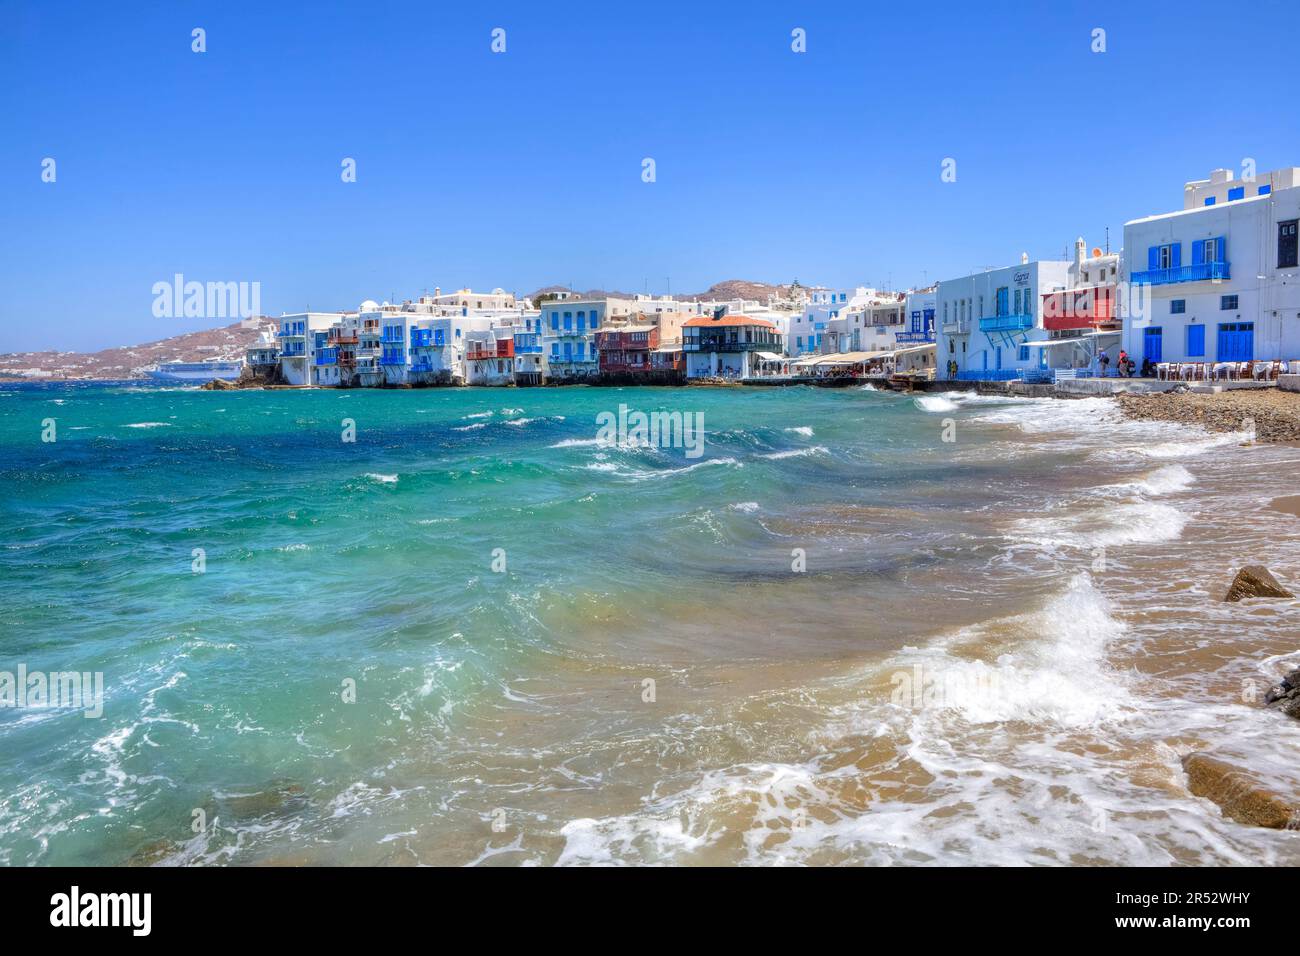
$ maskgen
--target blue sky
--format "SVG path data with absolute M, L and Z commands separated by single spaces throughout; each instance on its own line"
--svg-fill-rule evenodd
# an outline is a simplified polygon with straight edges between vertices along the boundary
M 1076 235 L 1119 248 L 1125 219 L 1180 207 L 1182 182 L 1253 157 L 1261 170 L 1300 163 L 1300 123 L 1291 103 L 1299 16 L 1286 3 L 1255 5 L 1243 14 L 1213 4 L 953 4 L 769 3 L 529 4 L 164 2 L 131 4 L 0 1 L 0 352 L 44 348 L 88 349 L 143 341 L 221 322 L 153 317 L 151 286 L 179 272 L 192 281 L 260 281 L 263 312 L 351 308 L 364 298 L 413 297 L 425 288 L 502 287 L 523 293 L 551 283 L 639 291 L 695 292 L 725 278 L 904 287 L 1031 257 L 1060 257 Z M 192 28 L 207 30 L 207 53 L 191 53 Z M 357 160 L 357 183 L 340 181 L 343 157 Z M 940 182 L 943 158 L 957 159 L 957 182 Z M 43 158 L 57 160 L 57 182 L 40 182 Z M 791 52 L 793 28 L 807 30 L 807 53 Z M 1093 28 L 1106 29 L 1107 52 L 1090 52 Z M 657 182 L 641 182 L 642 158 L 655 158 Z M 506 53 L 490 52 L 494 27 L 506 29 Z

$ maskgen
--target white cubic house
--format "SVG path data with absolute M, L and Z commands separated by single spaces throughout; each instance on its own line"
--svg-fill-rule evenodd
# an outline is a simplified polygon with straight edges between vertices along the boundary
M 1235 180 L 1229 170 L 1215 170 L 1209 179 L 1185 184 L 1183 210 L 1133 220 L 1124 225 L 1124 270 L 1129 286 L 1124 302 L 1124 346 L 1136 361 L 1209 363 L 1290 360 L 1300 359 L 1300 268 L 1297 264 L 1297 226 L 1300 216 L 1300 168 L 1292 167 L 1257 175 L 1251 181 Z
M 936 291 L 937 349 L 936 362 L 940 378 L 949 377 L 948 369 L 956 368 L 956 378 L 963 380 L 992 380 L 1031 379 L 1049 376 L 1042 348 L 1032 348 L 1028 343 L 1044 341 L 1050 336 L 1043 323 L 1042 294 L 1066 288 L 1070 263 L 1065 261 L 1043 260 L 1030 262 L 1025 254 L 1020 264 L 940 282 Z

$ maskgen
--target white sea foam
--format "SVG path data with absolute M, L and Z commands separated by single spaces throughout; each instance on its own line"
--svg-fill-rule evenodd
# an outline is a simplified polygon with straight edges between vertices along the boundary
M 539 420 L 535 418 L 520 418 L 518 419 L 507 420 L 503 423 L 510 426 L 521 427 Z
M 398 482 L 399 476 L 395 474 L 367 473 L 363 476 L 381 484 L 394 484 Z
M 1051 512 L 1021 519 L 1013 525 L 1013 535 L 1025 541 L 1050 549 L 1062 546 L 1084 548 L 1158 543 L 1178 539 L 1191 517 L 1172 505 L 1141 500 L 1120 503 L 1104 502 L 1072 510 L 1068 507 Z
M 764 454 L 759 457 L 771 460 L 779 460 L 800 457 L 813 457 L 830 454 L 827 448 L 821 445 L 798 449 L 793 449 L 777 452 Z
M 454 426 L 452 430 L 459 431 L 469 431 L 481 429 L 487 427 L 486 423 L 474 423 L 463 426 Z
M 734 503 L 728 506 L 732 510 L 744 513 L 752 513 L 757 512 L 760 508 L 758 502 L 752 501 Z
M 812 427 L 808 426 L 799 426 L 795 427 L 788 427 L 784 429 L 784 431 L 798 434 L 805 437 L 813 437 L 814 431 Z
M 927 412 L 936 413 L 956 411 L 959 406 L 955 401 L 942 395 L 922 395 L 914 398 L 914 402 L 918 408 Z
M 154 422 L 150 421 L 148 422 L 131 423 L 122 426 L 128 428 L 145 428 L 172 427 L 170 423 L 162 422 Z
M 463 416 L 464 419 L 473 419 L 491 417 L 496 413 L 493 411 L 490 410 L 482 412 L 472 413 Z

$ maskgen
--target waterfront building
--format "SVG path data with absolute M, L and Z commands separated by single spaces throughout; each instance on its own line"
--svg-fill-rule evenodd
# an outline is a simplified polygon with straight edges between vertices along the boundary
M 902 328 L 894 331 L 894 339 L 897 344 L 909 346 L 936 342 L 935 318 L 937 303 L 937 291 L 935 286 L 924 289 L 912 290 L 904 294 L 901 314 Z
M 265 375 L 270 373 L 279 360 L 279 351 L 274 334 L 267 328 L 263 328 L 259 334 L 258 341 L 245 349 L 245 366 L 255 373 Z
M 1094 249 L 1089 255 L 1084 238 L 1076 239 L 1074 260 L 1068 269 L 1066 289 L 1042 293 L 1043 324 L 1050 336 L 1044 341 L 1030 343 L 1032 348 L 1042 348 L 1046 367 L 1054 372 L 1062 370 L 1086 370 L 1084 374 L 1097 374 L 1099 370 L 1096 360 L 1101 350 L 1110 349 L 1117 355 L 1121 336 L 1120 291 L 1121 255 Z
M 786 336 L 790 356 L 822 352 L 823 344 L 831 322 L 840 318 L 842 313 L 859 310 L 878 297 L 875 290 L 860 286 L 853 290 L 832 290 L 819 287 L 807 290 L 807 298 L 802 312 L 792 314 Z M 843 333 L 843 325 L 837 323 L 836 332 Z
M 685 356 L 685 374 L 688 379 L 714 377 L 747 379 L 757 374 L 759 360 L 779 360 L 784 346 L 780 331 L 767 319 L 738 314 L 721 313 L 711 316 L 697 316 L 684 323 L 682 348 Z
M 382 353 L 382 333 L 380 321 L 376 315 L 362 316 L 358 314 L 357 328 L 356 365 L 356 379 L 358 384 L 364 387 L 373 387 L 383 383 L 383 372 L 379 363 Z
M 1290 167 L 1255 176 L 1251 181 L 1235 180 L 1229 170 L 1215 170 L 1208 179 L 1184 184 L 1184 209 L 1128 221 L 1124 228 L 1124 259 L 1121 272 L 1129 287 L 1124 299 L 1123 345 L 1136 361 L 1210 363 L 1288 360 L 1300 358 L 1300 266 L 1297 262 L 1297 227 L 1300 217 L 1300 167 Z
M 466 336 L 465 355 L 465 384 L 470 385 L 499 386 L 513 384 L 515 368 L 514 334 L 512 329 L 498 327 L 485 330 L 470 331 Z
M 635 308 L 631 299 L 566 297 L 562 292 L 561 297 L 542 303 L 543 345 L 547 368 L 547 378 L 552 381 L 579 381 L 593 379 L 600 373 L 595 333 L 613 318 L 630 316 Z
M 343 313 L 305 312 L 282 315 L 278 321 L 277 337 L 281 374 L 285 382 L 292 385 L 307 385 L 316 384 L 314 372 L 317 342 L 323 344 L 330 327 L 341 320 Z
M 1050 337 L 1043 325 L 1042 304 L 1044 293 L 1066 289 L 1070 262 L 1053 260 L 1031 261 L 1023 254 L 1019 265 L 1008 266 L 940 282 L 937 288 L 937 359 L 942 377 L 953 363 L 960 380 L 1004 380 L 1048 376 L 1043 350 L 1029 344 Z
M 513 380 L 516 385 L 525 386 L 535 386 L 543 383 L 546 370 L 539 319 L 528 316 L 523 327 L 512 326 L 514 361 Z

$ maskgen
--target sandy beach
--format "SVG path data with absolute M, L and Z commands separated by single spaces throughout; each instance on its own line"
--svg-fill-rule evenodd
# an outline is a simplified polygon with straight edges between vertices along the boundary
M 1116 396 L 1119 405 L 1127 418 L 1146 421 L 1166 421 L 1200 426 L 1214 432 L 1235 432 L 1249 430 L 1248 418 L 1254 420 L 1256 440 L 1260 442 L 1283 443 L 1300 441 L 1300 394 L 1271 388 L 1254 390 L 1237 390 L 1214 394 L 1197 394 L 1189 392 L 1169 392 L 1145 395 L 1125 394 Z

